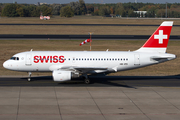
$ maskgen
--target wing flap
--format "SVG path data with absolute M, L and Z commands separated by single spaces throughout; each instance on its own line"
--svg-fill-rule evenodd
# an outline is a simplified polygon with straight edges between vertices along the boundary
M 100 72 L 104 72 L 108 70 L 108 68 L 102 67 L 84 67 L 70 66 L 64 66 L 59 69 L 61 69 L 73 71 L 77 71 L 75 72 L 79 71 L 81 73 L 87 73 Z

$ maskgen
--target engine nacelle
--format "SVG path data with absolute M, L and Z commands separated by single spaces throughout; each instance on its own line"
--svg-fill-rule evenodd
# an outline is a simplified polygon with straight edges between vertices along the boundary
M 53 74 L 52 74 L 54 82 L 55 81 L 60 81 L 58 82 L 63 81 L 68 81 L 72 79 L 73 78 L 79 77 L 79 73 L 74 73 L 70 71 L 64 71 L 57 70 L 53 71 Z

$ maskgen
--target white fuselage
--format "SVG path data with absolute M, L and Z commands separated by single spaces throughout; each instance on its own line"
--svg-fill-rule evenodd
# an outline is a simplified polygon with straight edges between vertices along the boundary
M 109 72 L 114 72 L 132 69 L 141 67 L 158 63 L 162 62 L 176 58 L 176 56 L 172 54 L 165 53 L 149 52 L 140 52 L 132 51 L 134 52 L 108 51 L 28 51 L 30 52 L 25 52 L 19 53 L 13 56 L 13 58 L 8 60 L 4 62 L 3 66 L 8 69 L 18 71 L 22 71 L 33 72 L 38 71 L 42 72 L 47 71 L 52 71 L 57 70 L 64 67 L 68 67 L 69 66 L 73 68 L 79 66 L 77 67 L 90 68 L 107 68 L 107 70 L 96 70 L 88 71 L 91 73 L 96 72 L 94 73 Z

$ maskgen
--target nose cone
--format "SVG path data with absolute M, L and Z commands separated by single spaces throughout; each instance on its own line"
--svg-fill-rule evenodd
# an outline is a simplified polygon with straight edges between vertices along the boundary
M 8 64 L 6 60 L 3 64 L 3 67 L 7 69 L 8 69 Z

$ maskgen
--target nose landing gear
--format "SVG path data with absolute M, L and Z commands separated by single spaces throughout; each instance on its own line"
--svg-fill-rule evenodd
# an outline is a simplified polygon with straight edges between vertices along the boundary
M 29 76 L 28 77 L 28 82 L 32 81 L 31 80 L 31 74 L 33 73 L 29 72 L 28 71 Z

